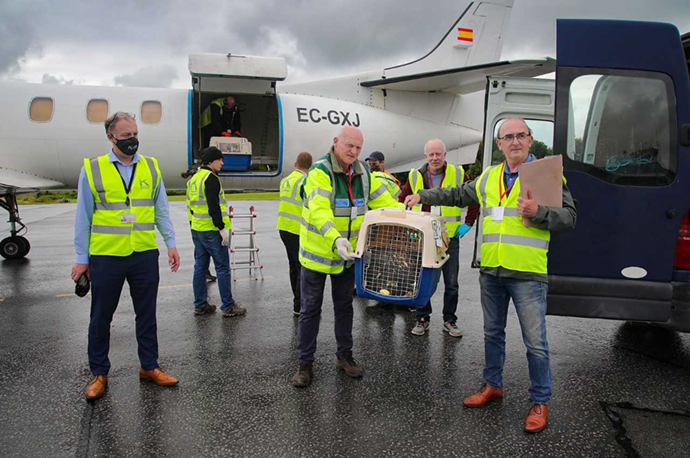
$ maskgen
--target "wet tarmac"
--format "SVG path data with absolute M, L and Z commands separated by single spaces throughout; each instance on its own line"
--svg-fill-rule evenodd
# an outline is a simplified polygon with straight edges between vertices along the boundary
M 690 335 L 617 322 L 557 317 L 547 317 L 554 383 L 548 430 L 531 436 L 521 430 L 528 410 L 528 374 L 524 347 L 514 312 L 509 316 L 505 398 L 482 409 L 464 410 L 460 400 L 480 386 L 483 361 L 482 319 L 478 290 L 478 271 L 469 268 L 472 251 L 471 232 L 461 243 L 459 323 L 465 335 L 461 340 L 442 334 L 440 312 L 442 285 L 436 293 L 430 332 L 420 338 L 409 333 L 415 318 L 407 309 L 378 307 L 372 302 L 354 299 L 354 353 L 366 372 L 361 380 L 350 379 L 335 367 L 332 304 L 325 300 L 313 385 L 305 390 L 292 387 L 291 378 L 296 368 L 295 341 L 297 318 L 293 318 L 285 252 L 274 228 L 278 202 L 257 203 L 258 242 L 265 280 L 257 283 L 240 271 L 232 294 L 249 309 L 246 317 L 223 318 L 220 313 L 195 318 L 192 311 L 192 246 L 182 201 L 170 204 L 183 265 L 177 274 L 170 273 L 161 256 L 161 285 L 158 304 L 158 328 L 161 367 L 182 380 L 177 388 L 162 388 L 139 381 L 133 311 L 126 287 L 113 321 L 110 354 L 112 366 L 107 395 L 94 403 L 85 402 L 84 389 L 90 377 L 86 356 L 89 298 L 74 297 L 69 272 L 74 259 L 73 238 L 74 204 L 21 207 L 32 249 L 25 261 L 0 261 L 0 457 L 381 457 L 392 456 L 523 457 L 690 457 Z M 219 303 L 216 285 L 210 284 L 211 298 Z M 235 207 L 246 210 L 250 204 L 241 201 Z

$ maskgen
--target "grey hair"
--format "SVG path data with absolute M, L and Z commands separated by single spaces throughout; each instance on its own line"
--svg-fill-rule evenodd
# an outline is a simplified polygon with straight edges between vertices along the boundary
M 107 134 L 110 133 L 115 126 L 119 121 L 123 119 L 127 119 L 135 121 L 135 114 L 119 111 L 108 117 L 104 122 L 104 126 Z
M 444 142 L 442 140 L 438 139 L 432 139 L 427 142 L 426 143 L 424 147 L 424 152 L 426 155 L 429 144 L 433 142 L 440 142 L 442 146 L 443 150 L 443 152 L 447 152 L 446 146 Z

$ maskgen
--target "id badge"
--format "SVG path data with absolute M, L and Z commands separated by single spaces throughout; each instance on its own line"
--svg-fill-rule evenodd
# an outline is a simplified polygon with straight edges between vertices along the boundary
M 135 223 L 136 221 L 136 214 L 128 213 L 124 213 L 122 214 L 121 215 L 121 223 Z
M 431 209 L 431 214 L 434 215 L 440 216 L 441 214 L 441 207 L 439 206 L 432 206 Z
M 357 219 L 358 214 L 358 210 L 357 207 L 351 207 L 351 220 L 353 220 Z
M 505 207 L 499 206 L 497 207 L 492 207 L 491 221 L 495 222 L 499 222 L 503 221 Z

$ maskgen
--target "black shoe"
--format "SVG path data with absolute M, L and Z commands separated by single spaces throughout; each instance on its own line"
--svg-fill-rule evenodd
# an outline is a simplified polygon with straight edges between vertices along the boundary
M 202 315 L 215 312 L 216 308 L 216 306 L 208 303 L 209 302 L 205 302 L 203 306 L 198 308 L 195 308 L 194 314 L 197 315 Z
M 361 367 L 354 360 L 351 352 L 350 352 L 337 355 L 337 359 L 336 363 L 337 367 L 343 369 L 347 375 L 353 378 L 361 378 L 363 375 L 363 371 Z
M 300 363 L 298 370 L 294 375 L 292 379 L 293 386 L 302 388 L 307 387 L 311 384 L 312 378 L 313 376 L 312 363 Z
M 209 270 L 208 272 L 207 270 L 206 277 L 206 281 L 209 282 L 215 282 L 217 279 L 217 277 L 212 275 Z

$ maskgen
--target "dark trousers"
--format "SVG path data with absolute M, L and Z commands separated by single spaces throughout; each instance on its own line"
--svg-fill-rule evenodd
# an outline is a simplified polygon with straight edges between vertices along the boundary
M 293 309 L 295 312 L 299 312 L 301 307 L 300 292 L 300 277 L 301 265 L 299 259 L 299 235 L 294 234 L 280 229 L 279 234 L 287 253 L 289 264 L 289 274 L 291 286 L 293 294 Z
M 456 323 L 457 319 L 456 313 L 459 296 L 458 276 L 459 268 L 459 237 L 453 237 L 450 240 L 447 252 L 449 256 L 448 260 L 442 267 L 442 272 L 445 290 L 444 293 L 443 318 L 444 322 Z M 431 301 L 429 300 L 425 307 L 416 311 L 416 318 L 428 321 L 432 310 Z
M 309 363 L 313 362 L 319 328 L 324 291 L 327 274 L 317 272 L 301 266 L 301 306 L 298 330 L 297 352 L 299 363 Z M 354 274 L 355 268 L 352 266 L 345 269 L 341 274 L 331 275 L 332 300 L 334 304 L 335 334 L 337 345 L 337 356 L 352 351 L 353 341 L 352 335 L 353 317 L 353 303 Z
M 110 339 L 110 327 L 113 315 L 117 307 L 125 280 L 128 282 L 136 316 L 136 336 L 138 344 L 138 354 L 141 366 L 145 370 L 151 370 L 158 367 L 158 350 L 156 316 L 156 304 L 159 281 L 158 249 L 141 252 L 136 252 L 126 257 L 91 255 L 89 261 L 92 297 L 88 341 L 88 355 L 91 372 L 95 375 L 107 375 L 111 366 L 108 358 Z

